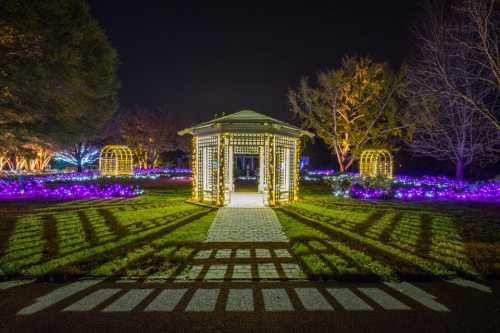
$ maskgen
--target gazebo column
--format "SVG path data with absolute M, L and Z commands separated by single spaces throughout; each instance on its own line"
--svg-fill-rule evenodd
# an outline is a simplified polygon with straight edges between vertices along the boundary
M 268 161 L 268 171 L 267 180 L 268 202 L 268 206 L 276 206 L 276 167 L 275 162 L 276 164 L 276 149 L 275 136 L 269 136 L 267 144 L 268 144 L 268 154 L 269 152 Z
M 198 184 L 198 140 L 197 136 L 193 136 L 192 141 L 192 160 L 191 164 L 192 174 L 192 200 L 197 201 L 199 201 Z
M 233 145 L 229 145 L 228 150 L 228 159 L 227 163 L 228 167 L 227 176 L 228 174 L 227 184 L 229 191 L 230 192 L 234 192 L 234 173 L 233 175 L 234 169 L 234 147 Z
M 295 153 L 293 169 L 294 172 L 293 177 L 293 193 L 292 200 L 297 201 L 299 198 L 300 173 L 300 165 L 301 147 L 301 143 L 300 139 L 296 139 L 295 142 Z
M 260 146 L 262 147 L 259 147 L 259 175 L 258 192 L 262 193 L 263 191 L 264 193 L 264 186 L 265 168 L 265 164 L 264 147 Z
M 217 174 L 216 193 L 217 195 L 215 204 L 218 206 L 223 206 L 225 203 L 225 167 L 226 169 L 225 152 L 226 142 L 228 138 L 226 134 L 218 135 L 217 158 Z

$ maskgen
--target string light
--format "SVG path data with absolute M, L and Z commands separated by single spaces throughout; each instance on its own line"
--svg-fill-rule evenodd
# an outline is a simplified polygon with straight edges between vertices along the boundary
M 0 181 L 0 200 L 38 199 L 59 200 L 92 199 L 103 199 L 119 197 L 123 197 L 127 198 L 139 195 L 144 192 L 138 187 L 134 188 L 130 185 L 114 184 L 99 185 L 94 183 L 80 184 L 62 184 L 55 186 L 48 186 L 46 182 L 40 179 L 29 179 L 27 180 L 5 181 Z
M 77 158 L 73 152 L 69 151 L 64 151 L 58 152 L 54 155 L 53 159 L 59 161 L 75 166 L 79 166 L 84 167 L 95 163 L 99 157 L 99 151 L 98 149 L 82 143 L 79 149 L 82 155 L 80 161 Z
M 392 157 L 388 150 L 384 149 L 371 149 L 363 151 L 360 157 L 360 172 L 361 176 L 372 177 L 381 177 L 392 178 L 393 174 L 393 168 Z
M 419 200 L 446 201 L 471 201 L 500 202 L 500 180 L 495 180 L 479 182 L 474 182 L 458 181 L 443 177 L 425 176 L 421 177 L 397 176 L 392 180 L 388 189 L 369 185 L 366 178 L 360 176 L 355 174 L 343 174 L 345 175 L 334 176 L 330 178 L 330 182 L 341 182 L 347 180 L 351 184 L 349 188 L 342 190 L 339 185 L 333 192 L 334 195 L 340 197 L 349 197 L 363 199 L 393 199 L 411 201 Z
M 133 175 L 133 155 L 131 150 L 127 146 L 117 145 L 106 145 L 101 151 L 99 159 L 99 168 L 103 176 L 124 176 Z

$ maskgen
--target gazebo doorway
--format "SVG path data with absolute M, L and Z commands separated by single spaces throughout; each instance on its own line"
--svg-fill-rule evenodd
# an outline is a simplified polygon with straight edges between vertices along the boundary
M 249 181 L 255 179 L 253 197 L 247 196 L 247 200 L 252 201 L 257 198 L 265 206 L 273 206 L 298 199 L 300 146 L 300 138 L 304 135 L 312 136 L 312 134 L 281 121 L 272 118 L 249 110 L 245 110 L 209 121 L 192 127 L 179 132 L 180 135 L 189 134 L 193 135 L 192 156 L 193 189 L 192 200 L 219 206 L 227 205 L 232 206 L 241 200 L 245 200 L 245 196 L 238 193 L 251 193 L 238 191 L 238 182 L 244 180 Z M 248 158 L 241 165 L 237 165 L 244 156 Z
M 234 192 L 259 192 L 258 184 L 259 180 L 259 172 L 260 168 L 258 155 L 242 154 L 234 154 L 233 169 Z

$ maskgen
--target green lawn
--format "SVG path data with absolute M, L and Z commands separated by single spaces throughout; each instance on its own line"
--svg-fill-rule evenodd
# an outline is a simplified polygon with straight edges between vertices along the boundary
M 369 280 L 386 279 L 430 279 L 460 276 L 472 278 L 500 277 L 500 217 L 497 206 L 484 204 L 434 203 L 370 202 L 356 200 L 338 199 L 328 195 L 328 188 L 320 186 L 305 186 L 302 201 L 278 209 L 278 215 L 292 243 L 292 250 L 310 277 L 329 279 L 365 279 Z
M 431 279 L 461 276 L 472 278 L 500 277 L 500 215 L 497 207 L 491 205 L 431 203 L 424 204 L 393 202 L 371 202 L 333 198 L 326 187 L 307 185 L 303 188 L 303 199 L 297 203 L 277 208 L 276 212 L 290 239 L 292 252 L 310 278 L 347 280 L 414 279 Z M 201 246 L 215 215 L 215 210 L 185 202 L 190 194 L 190 186 L 173 186 L 151 183 L 146 189 L 146 194 L 137 198 L 53 203 L 34 202 L 28 203 L 0 203 L 0 279 L 14 277 L 67 278 L 85 275 L 109 277 L 117 276 L 138 277 L 175 277 L 188 269 L 191 256 Z
M 24 276 L 37 277 L 64 278 L 84 275 L 103 276 L 139 276 L 166 277 L 178 274 L 185 268 L 187 260 L 203 240 L 214 217 L 214 211 L 208 208 L 194 205 L 185 202 L 190 193 L 190 186 L 167 187 L 150 188 L 145 195 L 130 199 L 78 201 L 42 205 L 30 203 L 25 205 L 11 204 L 0 205 L 1 222 L 0 227 L 0 273 L 5 277 Z

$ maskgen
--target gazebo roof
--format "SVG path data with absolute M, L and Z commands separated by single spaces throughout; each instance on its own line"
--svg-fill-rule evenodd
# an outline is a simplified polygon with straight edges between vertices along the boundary
M 190 127 L 178 132 L 179 135 L 191 134 L 192 135 L 202 135 L 225 132 L 254 133 L 270 133 L 279 134 L 297 137 L 299 136 L 306 135 L 310 137 L 314 136 L 313 134 L 290 124 L 256 112 L 251 110 L 243 110 L 238 112 L 227 115 Z

